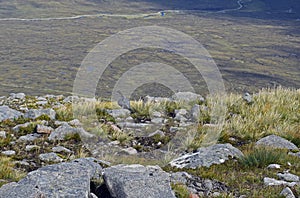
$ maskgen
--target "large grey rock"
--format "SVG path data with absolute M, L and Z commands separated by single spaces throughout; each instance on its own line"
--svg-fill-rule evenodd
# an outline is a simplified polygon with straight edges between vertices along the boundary
M 22 116 L 24 116 L 24 114 L 16 110 L 12 109 L 7 106 L 3 105 L 5 106 L 0 106 L 0 122 L 4 120 L 11 120 L 16 119 Z
M 52 109 L 30 109 L 30 110 L 26 112 L 24 116 L 27 118 L 34 119 L 35 119 L 43 115 L 45 115 L 49 116 L 50 119 L 54 120 L 56 115 L 56 112 Z
M 87 132 L 82 128 L 76 128 L 71 126 L 67 124 L 64 124 L 62 125 L 56 129 L 49 135 L 48 139 L 51 140 L 64 140 L 67 135 L 78 134 L 82 137 L 85 138 L 89 138 L 93 137 L 93 135 Z
M 270 135 L 261 139 L 256 142 L 256 145 L 262 146 L 266 146 L 274 148 L 288 149 L 291 150 L 299 150 L 296 145 L 295 145 L 291 142 L 283 138 L 276 135 Z
M 112 197 L 131 198 L 135 198 L 139 197 L 148 198 L 160 197 L 169 198 L 176 198 L 171 188 L 170 183 L 170 178 L 169 174 L 163 171 L 157 166 L 149 166 L 145 167 L 141 165 L 119 165 L 104 169 L 103 175 L 106 185 L 108 188 Z
M 171 161 L 170 164 L 171 166 L 179 168 L 196 168 L 206 166 L 204 167 L 209 167 L 214 164 L 219 164 L 223 163 L 231 157 L 239 158 L 243 156 L 243 153 L 238 149 L 234 147 L 230 144 L 217 144 L 207 147 L 199 148 L 197 152 L 195 153 L 186 154 L 178 158 Z
M 81 158 L 68 163 L 62 163 L 43 167 L 35 171 L 30 172 L 25 178 L 16 183 L 7 184 L 0 188 L 0 198 L 30 198 L 45 197 L 49 198 L 66 197 L 73 198 L 77 197 L 84 198 L 90 198 L 90 182 L 93 177 L 99 179 L 102 169 L 95 158 Z
M 188 102 L 195 101 L 204 101 L 204 99 L 201 95 L 191 92 L 177 92 L 179 93 L 175 93 L 172 97 L 173 100 L 180 101 L 184 101 Z

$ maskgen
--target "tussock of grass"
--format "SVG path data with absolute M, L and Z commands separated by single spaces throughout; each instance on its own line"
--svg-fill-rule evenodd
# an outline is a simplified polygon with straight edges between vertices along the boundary
M 0 177 L 2 180 L 6 180 L 8 182 L 17 181 L 21 179 L 21 178 L 25 176 L 25 173 L 22 172 L 15 169 L 14 168 L 14 164 L 11 160 L 11 158 L 3 156 L 0 156 Z M 4 181 L 0 181 L 0 186 L 1 186 L 6 183 Z
M 270 134 L 276 134 L 285 137 L 293 137 L 294 141 L 298 142 L 300 129 L 299 125 L 300 121 L 300 90 L 287 89 L 280 87 L 273 89 L 263 89 L 257 94 L 253 96 L 253 104 L 248 104 L 242 99 L 240 95 L 232 94 L 226 97 L 226 102 L 228 110 L 228 116 L 224 126 L 223 131 L 233 136 L 237 136 L 246 139 L 256 140 Z
M 175 193 L 175 196 L 178 198 L 189 198 L 190 193 L 189 192 L 189 191 L 185 185 L 183 184 L 174 184 L 172 183 L 171 185 L 172 189 Z
M 283 157 L 284 157 L 284 152 L 283 154 L 282 150 L 274 150 L 263 148 L 257 148 L 247 154 L 239 160 L 240 164 L 245 167 L 250 168 L 263 168 L 269 165 L 270 164 L 276 163 L 280 163 Z

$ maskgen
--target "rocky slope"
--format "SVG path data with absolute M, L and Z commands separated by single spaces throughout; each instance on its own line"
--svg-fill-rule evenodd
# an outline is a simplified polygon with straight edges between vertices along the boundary
M 190 93 L 177 93 L 171 98 L 163 98 L 147 97 L 143 100 L 129 106 L 125 109 L 94 99 L 48 95 L 41 97 L 32 97 L 20 93 L 0 98 L 0 142 L 1 160 L 8 156 L 12 160 L 14 170 L 25 172 L 24 176 L 20 181 L 12 182 L 15 178 L 4 176 L 0 169 L 1 180 L 0 197 L 139 197 L 251 197 L 251 192 L 247 193 L 226 181 L 219 181 L 211 177 L 204 177 L 200 172 L 204 170 L 209 171 L 225 166 L 234 169 L 230 164 L 240 167 L 244 164 L 258 162 L 249 158 L 249 154 L 245 146 L 250 145 L 254 148 L 272 148 L 272 150 L 280 149 L 282 153 L 286 152 L 286 159 L 293 160 L 288 162 L 279 164 L 253 165 L 260 172 L 269 171 L 262 175 L 262 179 L 258 182 L 261 188 L 273 188 L 269 186 L 279 186 L 282 197 L 299 197 L 300 178 L 296 170 L 299 166 L 300 154 L 298 146 L 288 140 L 276 135 L 267 135 L 254 142 L 249 142 L 239 137 L 229 137 L 224 139 L 222 135 L 209 145 L 192 148 L 181 142 L 186 142 L 188 132 L 196 126 L 215 128 L 216 124 L 205 121 L 205 111 L 208 107 L 204 98 L 199 95 Z M 96 121 L 91 129 L 89 119 L 85 121 L 85 114 L 80 114 L 76 120 L 72 114 L 76 115 L 76 101 L 87 109 L 88 104 L 97 104 L 96 113 Z M 167 149 L 168 144 L 173 141 L 176 146 L 184 144 L 184 148 Z M 243 101 L 248 105 L 256 100 L 252 100 Z M 154 104 L 164 104 L 164 109 Z M 165 158 L 170 155 L 170 160 Z M 70 106 L 73 110 L 70 114 Z

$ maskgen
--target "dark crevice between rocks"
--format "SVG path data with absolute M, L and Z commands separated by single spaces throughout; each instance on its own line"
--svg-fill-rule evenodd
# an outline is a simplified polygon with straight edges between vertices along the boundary
M 98 198 L 113 198 L 110 193 L 105 183 L 98 184 L 100 183 L 93 181 L 92 180 L 90 186 L 91 189 L 91 193 L 95 194 Z

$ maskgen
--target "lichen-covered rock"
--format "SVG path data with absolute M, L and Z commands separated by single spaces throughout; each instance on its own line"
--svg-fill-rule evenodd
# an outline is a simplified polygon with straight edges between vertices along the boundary
M 299 150 L 296 145 L 289 141 L 283 138 L 276 135 L 270 135 L 261 139 L 256 142 L 256 145 L 261 146 L 266 146 L 274 148 L 288 149 L 291 150 Z
M 223 163 L 231 157 L 234 158 L 239 158 L 243 156 L 243 153 L 238 149 L 234 147 L 230 144 L 217 144 L 207 147 L 199 148 L 196 153 L 194 153 L 186 154 L 178 158 L 171 161 L 170 164 L 171 166 L 179 168 L 192 168 L 205 167 L 209 167 L 214 164 L 219 164 Z
M 4 120 L 11 120 L 16 119 L 22 116 L 24 116 L 24 114 L 16 110 L 12 109 L 5 105 L 4 106 L 0 106 L 0 122 Z
M 4 185 L 0 189 L 0 198 L 30 198 L 45 197 L 49 198 L 64 197 L 72 197 L 89 198 L 91 197 L 90 188 L 90 183 L 93 177 L 99 179 L 102 169 L 97 160 L 93 158 L 80 158 L 67 163 L 62 163 L 43 167 L 35 171 L 30 172 L 25 178 L 21 180 L 17 183 L 12 183 Z
M 146 198 L 162 197 L 167 198 L 175 198 L 175 195 L 171 189 L 170 182 L 169 174 L 163 171 L 157 166 L 149 166 L 145 167 L 141 165 L 119 165 L 111 167 L 105 169 L 103 174 L 106 185 L 111 193 L 112 197 L 133 198 L 141 197 Z

